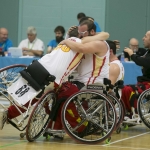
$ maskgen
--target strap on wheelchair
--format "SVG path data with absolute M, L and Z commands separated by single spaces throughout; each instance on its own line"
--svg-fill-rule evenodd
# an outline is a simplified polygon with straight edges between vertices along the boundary
M 129 85 L 134 91 L 138 90 L 136 85 Z
M 109 91 L 109 89 L 113 89 L 115 87 L 111 84 L 111 80 L 110 80 L 106 78 L 104 78 L 103 82 L 105 86 L 106 84 L 106 91 Z
M 85 84 L 81 82 L 77 81 L 72 81 L 73 84 L 76 84 L 79 90 L 85 86 Z
M 123 80 L 119 80 L 115 83 L 114 87 L 115 86 L 120 89 L 122 89 L 124 86 L 124 81 Z
M 20 72 L 21 76 L 28 81 L 29 84 L 37 91 L 44 88 L 46 86 L 44 85 L 49 85 L 50 82 L 54 82 L 55 78 L 56 77 L 50 74 L 49 73 L 37 60 L 35 61 L 33 61 L 32 64 L 30 64 L 27 68 Z

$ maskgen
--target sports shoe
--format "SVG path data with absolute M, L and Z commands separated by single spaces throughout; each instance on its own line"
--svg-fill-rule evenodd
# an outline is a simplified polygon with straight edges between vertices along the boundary
M 3 109 L 0 109 L 0 130 L 2 130 L 5 123 L 7 119 L 7 113 L 9 112 Z

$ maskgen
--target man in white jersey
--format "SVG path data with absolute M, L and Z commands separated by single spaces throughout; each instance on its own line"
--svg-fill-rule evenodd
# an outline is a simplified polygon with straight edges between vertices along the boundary
M 88 43 L 85 44 L 79 43 L 74 42 L 68 39 L 63 41 L 62 40 L 61 44 L 64 44 L 71 48 L 73 51 L 83 53 L 85 54 L 83 59 L 79 66 L 78 65 L 77 71 L 79 75 L 78 76 L 75 80 L 80 82 L 84 84 L 91 84 L 96 83 L 98 82 L 103 83 L 103 78 L 109 78 L 109 47 L 106 41 L 92 41 Z M 95 26 L 92 20 L 84 20 L 78 27 L 78 31 L 81 36 L 83 37 L 88 36 L 92 36 L 96 34 L 95 30 Z
M 66 78 L 70 75 L 73 70 L 77 67 L 81 60 L 84 54 L 72 51 L 69 47 L 68 47 L 64 45 L 59 45 L 49 54 L 47 54 L 40 59 L 39 61 L 48 72 L 56 77 L 56 81 L 55 81 L 57 85 L 55 86 L 57 86 Z M 69 39 L 75 43 L 77 42 L 81 42 L 86 43 L 90 41 L 107 39 L 109 36 L 109 34 L 103 32 L 98 35 L 91 37 L 87 37 L 82 39 L 82 41 L 79 39 L 74 37 Z M 13 106 L 13 105 L 8 108 L 8 112 L 7 116 L 10 120 L 11 119 L 16 117 L 21 114 L 18 111 L 15 106 Z M 1 111 L 0 116 L 0 125 L 1 129 L 3 127 L 3 123 L 1 123 L 1 118 L 3 118 L 2 113 Z M 32 101 L 33 103 L 31 104 L 33 104 L 37 101 L 36 99 Z M 78 33 L 78 29 L 77 28 L 73 30 L 76 30 L 76 33 Z M 23 112 L 25 112 L 24 108 L 20 110 Z M 28 106 L 28 102 L 25 106 L 27 107 Z
M 62 44 L 66 45 L 69 47 L 74 51 L 78 53 L 82 53 L 85 55 L 84 56 L 81 62 L 77 68 L 78 76 L 79 77 L 76 77 L 72 83 L 63 83 L 60 89 L 60 93 L 58 95 L 58 100 L 62 100 L 63 98 L 67 98 L 76 92 L 78 92 L 84 85 L 96 83 L 103 83 L 103 79 L 105 78 L 109 78 L 109 57 L 110 53 L 109 50 L 109 46 L 106 41 L 101 41 L 97 40 L 86 43 L 80 43 L 74 42 L 70 39 L 66 39 L 59 43 Z M 90 18 L 82 21 L 78 27 L 78 33 L 79 33 L 81 37 L 92 36 L 96 35 L 96 27 L 93 22 Z M 54 129 L 58 130 L 62 129 L 61 119 L 60 115 L 62 114 L 58 113 L 55 121 Z M 74 114 L 75 116 L 79 114 Z
M 110 48 L 110 55 L 109 60 L 110 60 L 109 75 L 109 79 L 111 80 L 111 84 L 114 85 L 117 81 L 125 79 L 124 78 L 124 68 L 122 64 L 116 55 L 116 45 L 113 41 L 107 40 L 107 42 Z

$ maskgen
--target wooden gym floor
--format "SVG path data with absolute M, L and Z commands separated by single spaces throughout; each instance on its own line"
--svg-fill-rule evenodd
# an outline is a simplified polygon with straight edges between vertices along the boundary
M 68 136 L 66 135 L 63 140 L 55 139 L 52 137 L 48 140 L 41 136 L 40 138 L 35 141 L 31 143 L 26 140 L 26 138 L 22 139 L 20 139 L 20 135 L 19 137 L 20 132 L 9 124 L 5 124 L 3 130 L 0 130 L 0 150 L 49 150 L 150 150 L 150 130 L 148 129 L 143 125 L 142 125 L 131 127 L 127 130 L 122 129 L 121 133 L 119 134 L 118 135 L 115 131 L 112 136 L 111 142 L 109 145 L 104 143 L 94 144 L 96 145 L 91 145 L 79 144 L 74 141 Z

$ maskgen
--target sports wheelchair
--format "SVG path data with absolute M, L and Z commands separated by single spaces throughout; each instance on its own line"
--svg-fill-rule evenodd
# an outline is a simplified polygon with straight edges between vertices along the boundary
M 110 83 L 108 82 L 104 83 L 107 85 L 90 85 L 86 86 L 66 100 L 65 100 L 61 110 L 61 117 L 63 128 L 63 130 L 54 130 L 53 128 L 55 121 L 52 121 L 53 112 L 53 108 L 57 105 L 57 99 L 55 91 L 49 91 L 45 93 L 43 92 L 46 86 L 50 84 L 50 82 L 54 82 L 55 77 L 51 75 L 41 66 L 40 67 L 37 60 L 27 67 L 22 65 L 16 65 L 7 67 L 0 70 L 0 74 L 1 78 L 0 85 L 1 89 L 0 91 L 1 95 L 11 102 L 16 108 L 22 116 L 21 120 L 15 119 L 9 119 L 8 117 L 8 122 L 20 131 L 27 130 L 19 136 L 23 137 L 26 133 L 26 137 L 29 142 L 33 141 L 44 133 L 49 133 L 54 136 L 60 135 L 63 137 L 65 133 L 75 140 L 81 143 L 91 144 L 103 141 L 107 139 L 109 140 L 112 133 L 115 129 L 118 121 L 115 108 L 112 101 L 108 98 L 107 93 Z M 31 106 L 33 99 L 38 98 L 36 97 L 40 97 L 33 108 L 33 110 Z M 29 116 L 28 123 L 24 126 L 24 122 Z M 52 124 L 50 128 L 46 128 L 51 120 Z M 28 108 L 23 106 L 28 102 Z M 69 119 L 74 117 L 77 121 L 71 120 Z M 17 70 L 13 68 L 20 68 L 20 71 L 15 71 Z M 26 111 L 23 113 L 20 108 L 22 108 Z M 16 86 L 17 82 L 20 87 L 19 88 Z M 76 117 L 74 113 L 71 112 L 76 112 Z M 2 105 L 2 107 L 6 107 Z
M 150 127 L 150 101 L 149 103 L 150 99 L 150 89 L 145 90 L 141 93 L 142 92 L 138 92 L 138 88 L 133 86 L 130 86 L 133 88 L 134 92 L 134 93 L 131 98 L 130 103 L 131 108 L 131 112 L 126 112 L 125 115 L 123 123 L 124 128 L 127 129 L 128 129 L 128 126 L 142 125 L 143 122 L 149 129 Z M 135 104 L 135 99 L 137 99 L 137 110 L 136 107 L 134 106 Z
M 142 122 L 149 128 L 150 128 L 150 89 L 146 89 L 148 90 L 143 91 L 140 96 L 139 96 L 137 105 L 138 111 L 138 113 Z
M 26 130 L 27 124 L 25 124 L 25 121 L 29 116 L 32 110 L 32 105 L 34 101 L 35 104 L 38 100 L 39 99 L 34 97 L 42 95 L 42 91 L 45 87 L 47 85 L 55 80 L 55 77 L 49 74 L 38 62 L 39 61 L 34 61 L 32 64 L 27 67 L 26 65 L 22 65 L 18 64 L 17 65 L 13 65 L 0 69 L 0 92 L 1 98 L 5 99 L 9 101 L 11 105 L 15 106 L 16 109 L 20 114 L 22 118 L 18 120 L 18 118 L 15 118 L 11 119 L 7 118 L 7 122 L 9 123 L 20 131 Z M 3 108 L 7 111 L 7 107 L 6 107 L 2 104 L 0 104 Z M 19 137 L 24 137 L 25 133 L 21 133 Z M 27 107 L 24 106 L 24 104 L 27 104 Z M 34 68 L 38 67 L 38 69 Z

